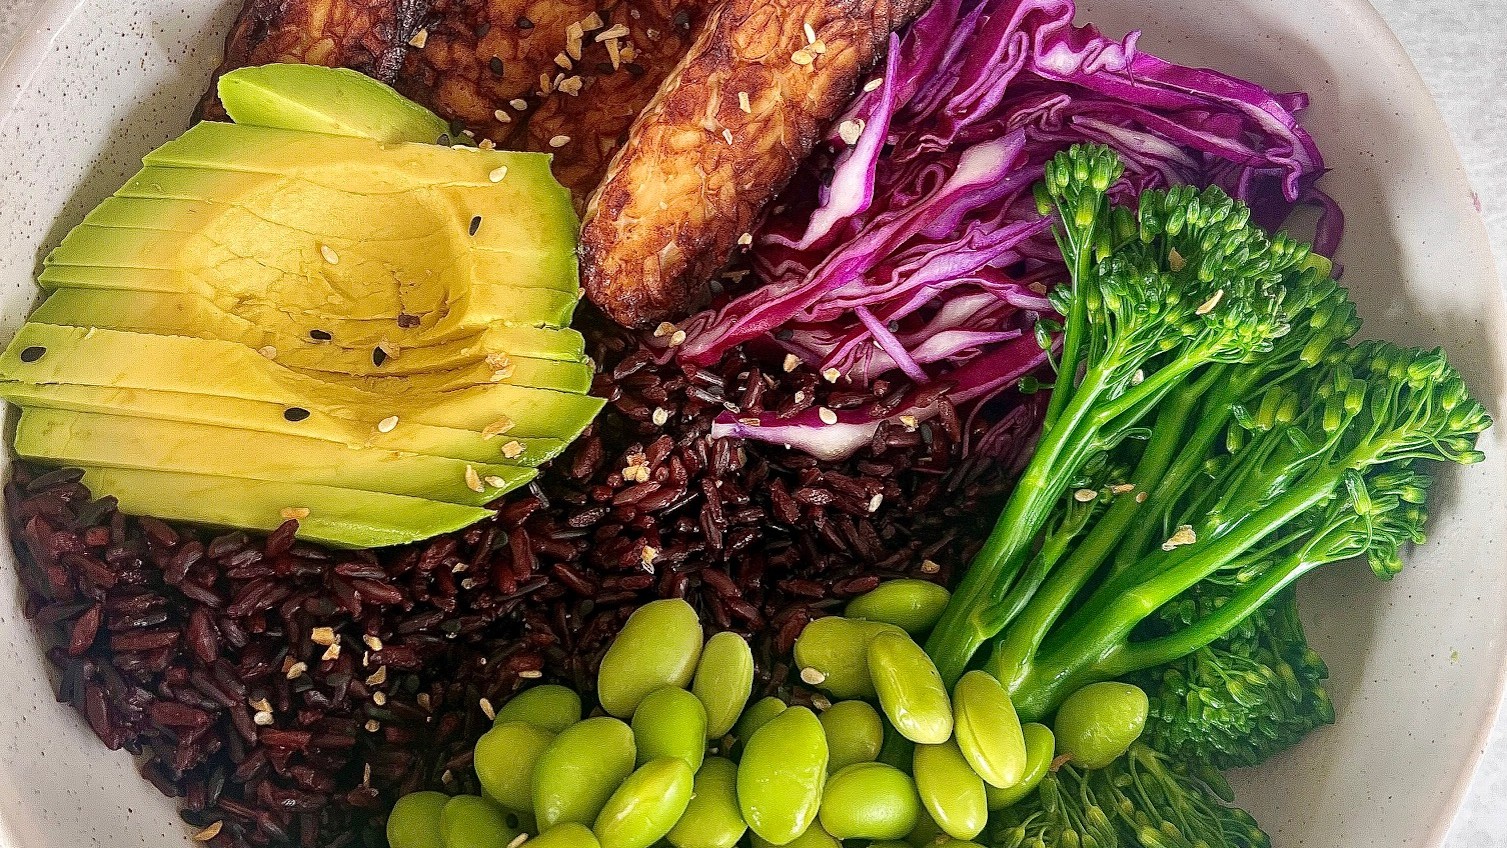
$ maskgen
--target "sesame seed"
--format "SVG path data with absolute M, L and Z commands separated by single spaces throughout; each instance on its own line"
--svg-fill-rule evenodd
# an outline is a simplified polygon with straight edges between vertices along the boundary
M 817 37 L 814 29 L 810 22 L 803 22 L 803 30 L 808 44 L 817 41 Z
M 525 30 L 532 30 L 535 25 L 530 18 L 523 16 L 519 16 L 514 24 L 520 29 Z
M 422 49 L 426 46 L 429 33 L 427 29 L 421 29 L 408 40 L 408 45 L 418 49 Z
M 529 105 L 525 99 L 519 98 L 515 98 L 509 101 L 509 105 L 516 110 L 526 110 Z
M 426 692 L 421 692 L 416 697 L 416 701 L 419 706 L 425 710 L 430 710 L 431 706 L 431 696 Z
M 1196 308 L 1195 314 L 1199 316 L 1206 315 L 1214 310 L 1219 304 L 1225 291 L 1222 288 L 1217 290 L 1209 299 Z
M 877 493 L 871 497 L 868 506 L 868 510 L 870 513 L 877 512 L 883 502 L 883 497 L 882 493 Z
M 309 331 L 309 335 L 312 340 L 319 341 L 330 341 L 333 337 L 330 332 L 320 329 L 313 329 Z
M 553 148 L 559 148 L 569 144 L 571 140 L 570 136 L 561 134 L 551 137 L 548 142 L 549 146 Z
M 722 136 L 724 140 L 728 145 L 732 145 L 734 142 L 733 135 L 730 129 L 724 128 L 722 131 Z
M 301 661 L 297 661 L 288 666 L 285 672 L 286 679 L 293 680 L 307 672 L 307 664 Z
M 801 364 L 801 359 L 792 353 L 787 353 L 783 361 L 783 370 L 787 373 L 792 372 L 798 368 Z
M 682 330 L 676 330 L 672 335 L 669 342 L 671 346 L 678 346 L 684 343 L 687 338 L 687 333 Z
M 751 427 L 757 427 L 762 426 L 762 420 L 756 417 L 745 417 L 737 419 L 739 423 Z
M 253 716 L 253 723 L 258 726 L 269 726 L 273 724 L 274 720 L 272 713 L 265 711 L 257 711 Z
M 819 693 L 812 696 L 811 702 L 813 707 L 819 711 L 824 711 L 832 708 L 832 701 Z
M 843 121 L 838 128 L 839 135 L 845 143 L 851 146 L 857 143 L 865 127 L 865 122 L 861 119 Z
M 604 42 L 610 39 L 621 38 L 629 35 L 630 31 L 626 25 L 620 24 L 616 24 L 611 27 L 599 33 L 594 37 L 594 41 L 598 43 Z
M 500 77 L 504 76 L 505 66 L 503 60 L 497 56 L 493 56 L 489 61 L 489 69 L 494 76 Z
M 381 651 L 383 647 L 383 644 L 380 638 L 370 634 L 363 636 L 363 643 L 373 651 Z
M 1140 491 L 1135 496 L 1135 503 L 1143 503 L 1149 498 L 1149 493 L 1144 491 Z
M 465 466 L 464 477 L 467 488 L 474 492 L 481 493 L 486 490 L 475 467 L 469 464 Z
M 1163 551 L 1170 551 L 1182 546 L 1195 543 L 1198 539 L 1191 525 L 1184 524 L 1178 527 L 1176 531 L 1160 546 Z
M 913 415 L 902 415 L 898 417 L 900 422 L 909 431 L 914 431 L 918 425 L 918 419 Z
M 322 661 L 333 661 L 339 658 L 341 651 L 341 646 L 339 642 L 330 645 L 322 655 L 321 658 Z
M 827 679 L 827 675 L 821 671 L 813 667 L 806 667 L 801 669 L 800 674 L 801 681 L 813 686 L 822 684 Z
M 1075 491 L 1073 496 L 1075 501 L 1082 503 L 1087 503 L 1096 499 L 1098 495 L 1097 490 L 1085 488 L 1082 488 Z
M 883 85 L 884 79 L 881 77 L 870 80 L 863 86 L 863 91 L 867 93 L 876 90 Z
M 278 352 L 276 346 L 268 345 L 260 348 L 258 352 L 260 355 L 270 360 L 275 359 Z
M 739 236 L 737 243 L 741 246 L 749 246 L 753 243 L 753 238 L 750 232 L 746 232 Z
M 518 441 L 514 440 L 504 444 L 501 450 L 502 454 L 507 458 L 511 459 L 516 458 L 524 453 L 524 446 Z
M 1109 486 L 1109 489 L 1112 494 L 1125 494 L 1135 490 L 1135 484 L 1131 483 L 1120 483 Z
M 507 481 L 502 477 L 494 475 L 488 475 L 482 478 L 488 487 L 500 489 L 506 487 Z
M 499 183 L 505 178 L 508 171 L 507 166 L 500 166 L 492 171 L 489 175 L 490 182 L 495 183 Z
M 830 367 L 822 372 L 822 377 L 831 383 L 835 383 L 841 378 L 841 372 L 834 367 Z
M 673 334 L 677 328 L 673 323 L 667 322 L 661 322 L 655 329 L 653 333 L 654 337 L 659 338 Z
M 819 407 L 818 412 L 818 416 L 823 423 L 829 425 L 835 425 L 838 421 L 838 417 L 835 411 L 826 407 Z
M 494 111 L 493 116 L 498 122 L 506 124 L 511 122 L 512 118 L 504 110 L 499 109 Z
M 375 686 L 385 684 L 387 677 L 387 667 L 383 664 L 372 674 L 367 677 L 365 683 L 370 686 Z
M 791 58 L 792 63 L 801 66 L 807 66 L 812 64 L 815 59 L 815 55 L 806 48 L 796 50 L 792 53 Z
M 663 426 L 668 422 L 670 415 L 667 409 L 660 407 L 654 410 L 652 414 L 652 421 L 655 426 Z
M 925 559 L 921 565 L 920 569 L 922 573 L 929 574 L 935 574 L 940 572 L 941 566 L 937 563 L 929 559 Z
M 281 517 L 286 520 L 302 520 L 307 518 L 310 514 L 310 509 L 302 507 L 284 507 L 280 512 Z
M 366 732 L 375 733 L 379 731 L 381 727 L 380 723 L 374 719 L 370 719 L 363 725 Z
M 519 848 L 530 839 L 530 835 L 526 832 L 522 832 L 511 840 L 505 848 Z
M 483 220 L 481 215 L 477 215 L 472 218 L 469 228 L 469 235 L 474 237 L 480 229 Z
M 488 425 L 482 429 L 481 434 L 484 439 L 490 439 L 506 432 L 513 428 L 515 424 L 513 420 L 505 416 Z
M 332 265 L 338 264 L 339 257 L 336 251 L 328 245 L 321 245 L 320 248 L 321 255 L 326 262 Z
M 386 694 L 381 691 L 377 691 L 372 694 L 373 703 L 379 706 L 385 705 L 387 698 Z
M 395 415 L 384 418 L 377 425 L 377 430 L 382 433 L 389 433 L 393 431 L 399 422 L 399 417 Z
M 578 96 L 584 84 L 583 79 L 579 76 L 571 76 L 561 80 L 555 88 L 571 96 Z
M 46 354 L 46 348 L 42 346 L 29 346 L 21 351 L 19 357 L 23 363 L 33 363 L 41 359 Z
M 1137 369 L 1133 374 L 1131 378 L 1131 385 L 1138 385 L 1145 381 L 1145 372 L 1141 369 Z
M 488 698 L 484 697 L 479 699 L 478 705 L 485 717 L 489 720 L 494 720 L 496 715 L 493 705 Z
M 828 50 L 824 42 L 825 41 L 817 40 L 808 45 L 807 49 L 813 54 L 818 55 L 823 55 Z
M 518 673 L 518 677 L 524 679 L 537 679 L 542 678 L 543 675 L 542 671 L 536 670 L 526 670 Z
M 621 63 L 621 48 L 617 40 L 610 40 L 606 42 L 606 47 L 610 61 L 605 68 L 599 65 L 599 69 L 604 73 L 609 73 L 619 68 Z
M 223 821 L 217 820 L 193 834 L 192 839 L 198 842 L 207 842 L 217 837 L 220 833 L 223 827 Z
M 255 700 L 248 699 L 247 704 L 255 710 L 259 711 L 272 712 L 272 707 L 266 698 L 255 699 Z
M 333 628 L 328 626 L 316 627 L 311 630 L 310 638 L 314 643 L 325 646 L 334 644 L 336 640 L 336 636 Z
M 752 112 L 750 100 L 747 91 L 741 91 L 738 93 L 739 109 L 745 113 L 751 113 Z

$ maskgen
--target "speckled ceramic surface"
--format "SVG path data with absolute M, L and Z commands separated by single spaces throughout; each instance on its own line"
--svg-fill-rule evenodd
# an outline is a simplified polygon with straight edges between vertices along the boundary
M 1494 432 L 1483 442 L 1491 461 L 1440 481 L 1430 543 L 1392 585 L 1377 584 L 1362 567 L 1331 569 L 1306 586 L 1305 605 L 1315 644 L 1330 663 L 1340 723 L 1315 734 L 1301 749 L 1238 779 L 1242 802 L 1272 831 L 1277 848 L 1355 846 L 1435 846 L 1441 839 L 1498 697 L 1507 632 L 1507 444 Z M 1307 89 L 1315 98 L 1308 121 L 1334 170 L 1326 183 L 1351 216 L 1343 260 L 1370 333 L 1421 344 L 1444 344 L 1488 405 L 1502 418 L 1507 320 L 1478 217 L 1440 117 L 1396 41 L 1362 0 L 1084 0 L 1085 16 L 1114 31 L 1143 27 L 1145 47 L 1182 61 L 1217 66 L 1280 89 Z M 42 253 L 136 168 L 140 156 L 181 129 L 218 55 L 232 0 L 71 0 L 42 4 L 38 32 L 27 36 L 0 75 L 0 318 L 0 336 L 12 332 L 33 300 L 32 274 Z M 37 639 L 20 616 L 13 570 L 0 561 L 0 665 L 9 675 L 0 692 L 0 847 L 175 845 L 186 836 L 168 802 L 137 777 L 127 754 L 106 752 L 76 715 L 55 703 Z

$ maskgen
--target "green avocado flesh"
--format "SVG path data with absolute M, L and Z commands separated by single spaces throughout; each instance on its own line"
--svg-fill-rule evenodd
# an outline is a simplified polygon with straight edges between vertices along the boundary
M 350 72 L 300 66 L 271 66 L 229 73 L 220 87 L 235 124 L 202 123 L 146 157 L 146 168 L 87 216 L 46 259 L 38 282 L 50 294 L 0 356 L 0 396 L 22 407 L 15 450 L 28 460 L 86 468 L 85 484 L 118 498 L 124 511 L 213 525 L 271 530 L 293 515 L 301 537 L 341 546 L 371 547 L 415 541 L 464 526 L 490 514 L 482 507 L 527 482 L 589 425 L 604 403 L 587 395 L 595 369 L 570 321 L 580 294 L 575 255 L 577 220 L 544 155 L 436 145 L 444 123 L 385 86 Z

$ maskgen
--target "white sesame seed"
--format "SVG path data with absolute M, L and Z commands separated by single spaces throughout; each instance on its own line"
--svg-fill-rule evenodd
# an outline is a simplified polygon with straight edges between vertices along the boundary
M 372 674 L 367 677 L 365 681 L 367 685 L 372 686 L 383 685 L 386 681 L 388 672 L 386 666 L 382 665 Z
M 489 487 L 497 489 L 506 488 L 507 482 L 502 477 L 494 475 L 488 475 L 483 478 L 483 482 Z
M 561 134 L 563 135 L 557 135 L 550 138 L 548 143 L 551 148 L 559 148 L 569 144 L 571 140 L 570 136 Z
M 265 697 L 254 700 L 248 699 L 247 704 L 257 711 L 272 712 L 272 707 Z
M 522 832 L 508 843 L 507 848 L 519 848 L 532 837 L 526 832 Z
M 914 431 L 918 426 L 918 419 L 913 415 L 901 415 L 899 418 L 900 423 L 910 431 Z
M 868 504 L 868 510 L 870 513 L 877 512 L 883 502 L 883 497 L 882 493 L 877 493 L 872 496 Z
M 724 140 L 728 145 L 732 145 L 734 141 L 733 135 L 730 129 L 724 128 L 722 131 L 722 136 Z
M 865 127 L 865 122 L 861 119 L 843 121 L 838 128 L 839 135 L 845 143 L 851 146 L 857 143 L 860 138 Z
M 750 246 L 753 242 L 753 238 L 751 232 L 746 232 L 739 236 L 737 243 L 741 246 Z
M 364 725 L 365 730 L 371 733 L 377 733 L 381 728 L 380 723 L 374 719 L 369 719 Z
M 652 421 L 655 426 L 664 426 L 668 421 L 670 416 L 669 411 L 661 407 L 655 409 L 652 414 Z
M 863 90 L 865 93 L 874 91 L 883 85 L 884 79 L 881 77 L 870 80 L 864 85 Z
M 207 842 L 213 839 L 219 835 L 223 827 L 223 821 L 217 820 L 193 834 L 192 839 L 198 842 Z
M 807 48 L 813 55 L 823 55 L 827 50 L 824 40 L 816 40 L 809 44 Z
M 1135 499 L 1136 503 L 1144 503 L 1148 499 L 1149 493 L 1142 491 L 1135 494 Z
M 494 720 L 496 715 L 492 704 L 488 698 L 484 697 L 479 699 L 478 705 L 482 712 L 488 720 Z
M 1199 316 L 1206 315 L 1214 310 L 1218 305 L 1222 299 L 1224 291 L 1222 288 L 1217 290 L 1209 299 L 1196 308 L 1195 314 Z
M 372 694 L 373 703 L 379 706 L 385 705 L 387 698 L 386 694 L 381 691 L 377 691 Z
M 800 674 L 800 679 L 810 685 L 819 685 L 827 679 L 827 675 L 821 671 L 813 667 L 806 667 L 801 669 Z
M 673 323 L 667 322 L 661 322 L 655 329 L 653 335 L 657 338 L 663 337 L 671 334 L 676 331 L 676 327 Z
M 339 260 L 339 256 L 337 252 L 328 245 L 321 245 L 320 248 L 321 255 L 326 262 L 332 265 L 338 264 Z
M 659 553 L 658 549 L 651 546 L 645 545 L 641 550 L 641 563 L 647 566 L 651 565 L 657 557 Z
M 1125 494 L 1134 491 L 1136 487 L 1134 483 L 1119 483 L 1110 486 L 1109 489 L 1112 494 Z
M 835 411 L 826 407 L 820 407 L 818 410 L 818 416 L 823 423 L 829 425 L 835 425 L 838 421 L 838 417 Z
M 1096 499 L 1098 495 L 1097 490 L 1085 488 L 1081 488 L 1074 492 L 1074 498 L 1077 502 L 1082 503 L 1090 502 Z
M 745 417 L 737 419 L 739 423 L 750 427 L 757 427 L 762 426 L 762 420 L 756 417 Z
M 257 711 L 253 716 L 253 723 L 258 726 L 269 726 L 273 724 L 274 718 L 270 712 L 266 711 Z
M 792 53 L 791 58 L 792 63 L 802 66 L 807 66 L 813 63 L 815 59 L 814 54 L 806 48 L 796 50 Z
M 542 678 L 543 675 L 542 671 L 536 670 L 526 670 L 518 673 L 518 677 L 524 679 L 537 679 Z
M 671 336 L 669 342 L 671 346 L 678 346 L 684 343 L 688 337 L 686 332 L 682 330 L 676 330 Z
M 810 22 L 803 22 L 803 30 L 806 38 L 806 42 L 809 44 L 817 41 L 817 37 L 815 31 Z
M 382 433 L 389 433 L 393 431 L 399 422 L 399 417 L 395 415 L 384 418 L 377 425 L 377 430 Z
M 811 702 L 813 707 L 819 711 L 824 711 L 832 708 L 832 701 L 819 693 L 812 696 Z
M 740 110 L 746 113 L 752 113 L 751 104 L 747 91 L 740 91 L 738 94 L 739 106 Z
M 509 105 L 516 110 L 526 110 L 529 105 L 525 99 L 521 98 L 515 98 L 509 101 Z
M 490 172 L 489 179 L 493 183 L 500 183 L 505 177 L 508 171 L 507 166 L 501 166 Z
M 578 96 L 584 85 L 584 81 L 579 75 L 573 75 L 559 81 L 556 85 L 556 89 L 565 93 L 571 96 Z
M 286 670 L 285 673 L 286 678 L 290 680 L 296 679 L 307 671 L 307 664 L 301 661 L 292 663 Z
M 495 120 L 501 123 L 510 123 L 512 119 L 510 115 L 501 109 L 499 109 L 493 112 Z

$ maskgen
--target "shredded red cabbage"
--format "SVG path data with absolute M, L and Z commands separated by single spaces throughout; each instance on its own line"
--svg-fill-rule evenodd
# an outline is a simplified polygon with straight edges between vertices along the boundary
M 1178 66 L 1138 50 L 1136 32 L 1117 42 L 1090 26 L 1074 26 L 1072 0 L 939 0 L 901 36 L 892 37 L 885 65 L 832 130 L 826 150 L 811 159 L 759 228 L 751 254 L 755 281 L 689 320 L 678 356 L 691 364 L 708 365 L 733 345 L 764 338 L 814 368 L 862 385 L 899 370 L 928 398 L 938 383 L 948 384 L 950 400 L 967 414 L 1011 391 L 1046 360 L 1033 325 L 1050 307 L 1044 294 L 1067 273 L 1031 192 L 1049 158 L 1075 142 L 1094 141 L 1116 148 L 1128 167 L 1118 195 L 1176 184 L 1218 185 L 1252 206 L 1254 220 L 1275 230 L 1299 204 L 1319 207 L 1315 250 L 1332 255 L 1344 227 L 1340 210 L 1315 184 L 1325 169 L 1319 152 L 1294 115 L 1308 104 L 1304 94 L 1278 94 L 1215 71 Z M 869 441 L 880 421 L 849 411 L 827 425 L 814 414 L 786 419 L 722 418 L 715 433 L 782 443 L 828 458 L 843 457 Z M 1009 456 L 1032 430 L 1014 413 L 972 447 Z M 924 420 L 935 408 L 914 406 L 894 412 Z

